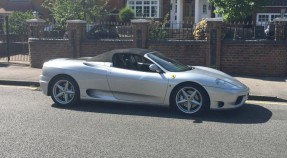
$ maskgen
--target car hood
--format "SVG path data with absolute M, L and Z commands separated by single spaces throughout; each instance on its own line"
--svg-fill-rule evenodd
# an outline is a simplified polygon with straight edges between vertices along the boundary
M 218 70 L 206 67 L 200 66 L 193 66 L 193 69 L 187 72 L 186 71 L 184 76 L 196 81 L 202 84 L 202 85 L 211 86 L 215 86 L 216 80 L 219 79 L 223 80 L 234 85 L 235 85 L 240 88 L 245 89 L 248 87 L 246 86 L 239 81 L 233 77 L 225 73 Z

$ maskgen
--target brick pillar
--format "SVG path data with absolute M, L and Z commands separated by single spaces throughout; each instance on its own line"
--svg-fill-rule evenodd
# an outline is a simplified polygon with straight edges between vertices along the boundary
M 136 20 L 131 20 L 133 31 L 133 47 L 138 48 L 147 48 L 148 33 L 148 29 L 149 27 L 150 21 L 145 19 L 134 19 Z
M 44 28 L 46 24 L 45 20 L 41 19 L 30 19 L 26 21 L 28 23 L 29 31 L 29 38 L 35 38 L 42 39 L 44 36 Z
M 287 38 L 287 19 L 285 18 L 276 18 L 275 20 L 274 18 L 275 26 L 275 38 L 276 42 L 278 40 L 286 40 Z
M 208 48 L 206 54 L 206 66 L 212 67 L 213 68 L 220 69 L 220 65 L 221 47 L 221 31 L 223 23 L 223 19 L 221 18 L 207 18 L 206 21 L 207 21 L 206 34 Z
M 86 24 L 87 22 L 83 20 L 68 20 L 67 23 L 68 38 L 70 42 L 71 46 L 71 53 L 74 58 L 82 56 L 81 55 L 81 45 L 82 41 L 86 39 Z

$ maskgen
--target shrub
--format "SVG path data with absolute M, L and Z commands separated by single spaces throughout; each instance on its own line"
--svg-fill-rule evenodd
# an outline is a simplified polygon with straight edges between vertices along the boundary
M 166 37 L 166 32 L 165 28 L 168 22 L 168 18 L 169 14 L 165 14 L 167 15 L 165 16 L 162 22 L 156 21 L 154 19 L 152 20 L 150 25 L 149 30 L 148 38 L 151 40 L 160 40 L 158 39 L 164 40 Z
M 34 17 L 33 15 L 30 11 L 26 12 L 22 12 L 17 11 L 13 12 L 13 13 L 9 15 L 9 24 L 10 32 L 14 32 L 13 33 L 21 35 L 22 34 L 26 34 L 28 31 L 26 20 L 31 19 L 35 18 Z M 5 30 L 5 25 L 4 28 Z
M 130 22 L 130 20 L 134 18 L 135 14 L 134 16 L 134 11 L 130 8 L 126 6 L 127 7 L 122 8 L 119 13 L 119 17 L 121 21 L 126 22 Z
M 207 22 L 206 19 L 204 19 L 200 21 L 197 25 L 193 33 L 194 37 L 196 40 L 203 39 L 205 38 L 205 31 L 207 26 Z

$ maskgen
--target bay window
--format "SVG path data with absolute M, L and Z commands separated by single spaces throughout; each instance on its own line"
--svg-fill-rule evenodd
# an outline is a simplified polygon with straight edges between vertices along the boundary
M 127 6 L 134 10 L 136 19 L 137 18 L 159 18 L 161 17 L 160 12 L 161 5 L 160 2 L 162 0 L 127 0 Z

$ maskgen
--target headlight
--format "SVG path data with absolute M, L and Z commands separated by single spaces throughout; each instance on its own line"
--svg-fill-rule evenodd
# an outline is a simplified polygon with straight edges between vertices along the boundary
M 215 81 L 217 86 L 224 89 L 239 89 L 241 88 L 233 84 L 228 82 L 221 79 L 216 79 L 216 81 Z

